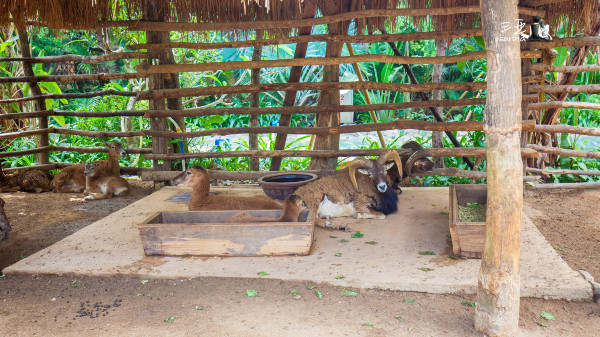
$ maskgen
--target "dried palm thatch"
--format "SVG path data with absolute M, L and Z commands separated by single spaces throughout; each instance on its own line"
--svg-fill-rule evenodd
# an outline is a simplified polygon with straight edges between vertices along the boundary
M 235 22 L 258 21 L 283 21 L 299 19 L 302 15 L 303 3 L 307 1 L 317 1 L 324 15 L 360 10 L 408 8 L 413 9 L 442 8 L 479 5 L 479 0 L 1 0 L 0 5 L 0 26 L 7 26 L 12 21 L 22 26 L 26 21 L 36 21 L 51 28 L 60 29 L 78 28 L 83 29 L 94 29 L 102 26 L 104 22 L 124 20 L 148 20 L 148 13 L 143 13 L 154 2 L 156 10 L 150 16 L 168 22 Z M 559 22 L 567 22 L 569 26 L 576 28 L 589 28 L 592 15 L 578 15 L 582 13 L 598 13 L 598 0 L 570 0 L 542 6 L 547 10 L 546 21 L 555 27 Z M 480 21 L 478 12 L 461 14 L 436 16 L 420 16 L 412 18 L 416 25 L 423 30 L 444 30 L 477 27 Z M 390 22 L 389 18 L 378 17 L 365 20 L 357 20 L 357 35 L 365 32 L 365 27 L 375 30 Z M 294 29 L 274 29 L 266 32 L 270 35 L 294 35 Z M 521 4 L 535 3 L 535 0 L 521 0 Z M 348 22 L 342 23 L 343 31 L 347 28 Z M 323 8 L 332 9 L 334 13 Z

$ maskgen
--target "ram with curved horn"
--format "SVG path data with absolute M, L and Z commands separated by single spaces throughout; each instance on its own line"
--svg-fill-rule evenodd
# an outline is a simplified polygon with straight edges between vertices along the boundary
M 396 212 L 398 208 L 398 195 L 390 188 L 391 182 L 387 171 L 395 164 L 397 168 L 398 174 L 402 175 L 402 166 L 400 158 L 395 150 L 386 150 L 375 160 L 364 158 L 356 158 L 345 168 L 331 176 L 325 177 L 301 187 L 294 192 L 305 202 L 307 208 L 311 210 L 311 216 L 315 224 L 333 228 L 342 227 L 332 223 L 331 219 L 338 217 L 371 218 L 383 219 L 388 214 Z
M 401 160 L 402 171 L 396 170 L 393 166 L 388 172 L 392 183 L 392 187 L 398 194 L 402 193 L 400 186 L 401 181 L 408 177 L 412 177 L 414 173 L 419 173 L 430 172 L 436 169 L 433 162 L 427 158 L 424 148 L 418 143 L 414 141 L 410 141 L 403 144 L 401 148 L 404 149 L 409 149 L 413 150 L 412 154 L 402 155 Z

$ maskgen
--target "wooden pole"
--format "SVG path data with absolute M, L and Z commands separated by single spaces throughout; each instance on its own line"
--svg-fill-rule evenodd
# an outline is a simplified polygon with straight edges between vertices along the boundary
M 249 133 L 249 150 L 258 150 L 258 133 Z M 261 68 L 256 68 L 251 70 L 251 83 L 254 85 L 260 85 L 260 76 Z M 251 94 L 251 107 L 256 108 L 260 107 L 260 92 L 256 92 Z M 259 171 L 259 158 L 251 157 L 249 160 L 249 171 Z M 255 46 L 253 49 L 252 61 L 258 61 L 261 59 L 262 51 L 262 46 Z M 249 123 L 249 127 L 258 127 L 259 123 L 258 114 L 250 114 Z M 256 40 L 262 39 L 263 30 L 256 30 Z
M 449 43 L 447 39 L 441 40 L 435 40 L 436 50 L 436 56 L 445 56 L 447 52 Z M 442 72 L 443 68 L 443 64 L 434 64 L 432 74 L 432 83 L 439 83 L 443 81 L 443 74 Z M 443 132 L 438 131 L 434 131 L 432 134 L 432 148 L 440 148 L 444 147 L 443 138 Z M 442 100 L 442 90 L 434 90 L 432 93 L 432 100 Z M 445 163 L 444 158 L 435 158 L 434 163 L 437 168 L 441 168 L 445 167 Z M 435 107 L 435 109 L 440 116 L 443 116 L 443 108 L 439 107 Z M 476 170 L 476 167 L 472 168 Z
M 20 25 L 20 28 L 18 28 L 19 40 L 21 47 L 21 53 L 24 59 L 31 58 L 31 52 L 28 37 L 26 25 Z M 23 61 L 23 69 L 25 76 L 31 77 L 35 75 L 33 70 L 32 63 L 28 61 Z M 40 134 L 38 141 L 38 148 L 47 148 L 49 145 L 49 138 L 47 134 Z M 49 153 L 47 152 L 38 152 L 37 157 L 39 164 L 45 164 L 49 163 Z M 40 116 L 38 119 L 38 129 L 48 129 L 48 116 Z M 29 84 L 34 97 L 43 95 L 37 82 L 33 82 Z M 36 101 L 36 111 L 46 110 L 45 100 L 39 97 Z
M 313 0 L 308 0 L 304 2 L 303 19 L 314 17 L 317 9 L 317 1 Z M 302 66 L 295 65 L 291 67 L 288 83 L 299 83 L 302 72 Z M 294 55 L 295 60 L 305 58 L 308 45 L 308 41 L 305 42 L 297 43 Z M 295 103 L 297 91 L 286 91 L 284 100 L 283 107 L 293 107 Z M 275 150 L 284 150 L 287 139 L 287 134 L 277 134 L 274 147 Z M 283 157 L 274 157 L 271 161 L 270 171 L 279 171 L 281 167 Z M 281 114 L 278 126 L 289 127 L 291 122 L 291 115 L 285 115 Z M 298 28 L 298 36 L 307 36 L 311 34 L 312 26 Z
M 485 109 L 484 126 L 487 143 L 487 208 L 486 227 L 481 266 L 478 279 L 478 303 L 475 316 L 475 328 L 488 336 L 514 336 L 518 330 L 520 295 L 520 272 L 519 268 L 521 223 L 523 200 L 523 166 L 520 154 L 521 108 L 521 68 L 519 54 L 520 47 L 518 39 L 513 40 L 514 30 L 510 29 L 503 32 L 500 28 L 504 23 L 512 24 L 518 20 L 517 0 L 481 0 L 481 17 L 483 29 L 483 36 L 487 47 L 488 73 L 487 105 Z

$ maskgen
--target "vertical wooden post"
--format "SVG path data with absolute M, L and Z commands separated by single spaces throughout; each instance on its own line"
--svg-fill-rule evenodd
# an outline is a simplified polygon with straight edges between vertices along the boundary
M 251 69 L 251 82 L 254 86 L 260 84 L 260 74 L 261 68 Z M 258 150 L 258 134 L 254 133 L 249 135 L 249 150 Z M 255 157 L 251 157 L 249 164 L 249 171 L 259 171 L 259 158 Z M 260 93 L 256 92 L 251 94 L 251 107 L 260 107 Z M 261 59 L 262 51 L 262 46 L 255 46 L 253 50 L 252 61 L 258 61 Z M 258 114 L 250 114 L 249 127 L 258 127 L 259 125 Z M 263 30 L 256 30 L 256 40 L 262 38 Z
M 163 16 L 156 0 L 146 0 L 144 8 L 144 20 L 151 21 L 158 21 L 165 20 Z M 156 137 L 152 137 L 152 154 L 168 154 L 168 142 L 166 138 Z M 151 74 L 149 80 L 149 90 L 163 89 L 165 86 L 165 78 L 164 74 Z M 146 31 L 146 37 L 147 43 L 160 43 L 164 41 L 166 36 L 168 40 L 168 32 L 158 32 Z M 167 124 L 165 118 L 151 118 L 150 122 L 152 131 L 167 131 Z M 149 101 L 149 109 L 156 110 L 166 110 L 166 104 L 165 99 L 155 99 Z M 161 163 L 157 160 L 153 160 L 153 168 L 158 171 L 165 170 L 170 170 L 170 164 L 167 160 Z M 147 61 L 152 63 L 154 59 L 158 58 L 160 63 L 161 51 L 151 51 L 149 53 L 151 58 Z M 162 56 L 163 60 L 166 57 Z
M 317 9 L 317 0 L 305 0 L 302 17 L 305 19 L 314 17 Z M 302 66 L 293 66 L 291 68 L 288 83 L 294 83 L 299 82 L 302 72 Z M 281 133 L 282 134 L 277 134 L 275 143 L 274 150 L 284 150 L 287 139 L 287 134 Z M 305 57 L 308 43 L 297 43 L 295 51 L 294 58 L 299 59 Z M 296 91 L 286 91 L 283 106 L 293 106 L 296 99 Z M 281 167 L 282 157 L 273 157 L 271 161 L 270 171 L 279 171 Z M 291 122 L 291 115 L 280 115 L 279 126 L 289 127 Z M 311 34 L 312 26 L 305 27 L 301 27 L 297 30 L 299 36 Z
M 18 30 L 19 40 L 21 47 L 21 53 L 22 57 L 27 58 L 32 57 L 28 38 L 27 27 L 24 23 L 18 25 Z M 31 77 L 35 75 L 33 69 L 31 62 L 23 61 L 23 69 L 25 76 Z M 49 152 L 43 152 L 38 154 L 37 153 L 38 164 L 49 164 Z M 37 82 L 30 82 L 31 93 L 36 96 L 41 96 L 42 94 L 41 90 Z M 45 147 L 49 145 L 49 135 L 39 135 L 38 147 Z M 40 129 L 44 129 L 48 128 L 48 116 L 38 117 L 38 126 Z M 39 111 L 46 110 L 45 100 L 40 98 L 35 101 L 36 110 Z
M 522 160 L 520 155 L 521 105 L 521 76 L 519 36 L 515 34 L 517 28 L 502 30 L 505 26 L 516 27 L 517 17 L 517 0 L 482 0 L 480 4 L 484 39 L 486 43 L 488 66 L 487 103 L 485 109 L 484 126 L 487 142 L 487 166 L 488 180 L 486 229 L 482 261 L 478 281 L 478 303 L 475 316 L 475 329 L 489 336 L 514 336 L 518 330 L 520 294 L 520 272 L 519 267 L 521 223 L 523 200 Z
M 448 39 L 443 39 L 441 40 L 435 40 L 436 48 L 436 56 L 446 56 L 448 48 Z M 432 131 L 432 148 L 444 148 L 443 139 L 443 131 Z M 442 82 L 443 76 L 442 69 L 443 71 L 443 64 L 434 64 L 432 74 L 432 83 L 438 83 Z M 445 161 L 443 157 L 434 158 L 434 163 L 437 168 L 441 168 L 445 167 Z M 442 90 L 434 90 L 432 94 L 432 100 L 442 100 Z M 440 116 L 443 116 L 443 107 L 437 107 L 433 109 L 435 109 Z

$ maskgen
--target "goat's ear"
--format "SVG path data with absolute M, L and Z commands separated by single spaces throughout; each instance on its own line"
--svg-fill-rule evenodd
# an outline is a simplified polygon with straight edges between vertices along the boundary
M 393 167 L 393 166 L 395 163 L 393 162 L 389 162 L 384 165 L 386 166 L 384 166 L 386 171 Z
M 369 175 L 369 173 L 370 175 L 369 170 L 363 168 L 359 168 L 357 169 L 358 171 L 359 172 L 364 175 Z

